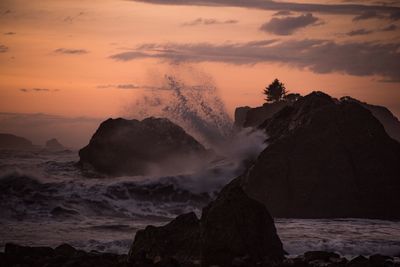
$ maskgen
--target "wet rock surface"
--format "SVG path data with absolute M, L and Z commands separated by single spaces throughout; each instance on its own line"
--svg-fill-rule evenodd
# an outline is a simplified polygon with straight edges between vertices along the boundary
M 246 192 L 252 197 L 265 204 L 274 217 L 297 218 L 359 218 L 400 219 L 400 214 L 393 211 L 400 210 L 400 180 L 398 176 L 400 172 L 400 143 L 389 137 L 381 123 L 374 117 L 370 111 L 354 101 L 338 101 L 321 92 L 315 92 L 284 108 L 261 126 L 269 136 L 269 145 L 259 156 L 255 163 L 243 177 L 242 182 Z
M 140 121 L 136 120 L 114 119 L 109 119 L 103 122 L 91 139 L 89 144 L 79 151 L 80 160 L 79 165 L 84 168 L 93 168 L 99 172 L 111 175 L 142 175 L 151 173 L 153 171 L 171 171 L 187 167 L 192 160 L 197 160 L 200 158 L 204 158 L 207 153 L 206 149 L 198 142 L 180 127 L 167 119 L 155 118 L 151 117 Z

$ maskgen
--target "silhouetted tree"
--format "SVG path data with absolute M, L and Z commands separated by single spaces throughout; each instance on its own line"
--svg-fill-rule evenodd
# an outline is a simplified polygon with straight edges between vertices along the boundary
M 277 79 L 275 79 L 269 86 L 265 88 L 263 93 L 266 95 L 266 101 L 269 102 L 276 102 L 282 100 L 285 96 L 287 92 L 285 87 L 284 84 Z

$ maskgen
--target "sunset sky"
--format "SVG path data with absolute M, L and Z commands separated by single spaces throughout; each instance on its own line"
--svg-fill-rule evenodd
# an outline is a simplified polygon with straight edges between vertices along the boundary
M 157 91 L 165 74 L 183 73 L 188 76 L 204 75 L 211 78 L 232 117 L 235 107 L 244 105 L 255 106 L 263 103 L 262 89 L 275 78 L 282 79 L 289 91 L 304 94 L 316 90 L 321 90 L 335 97 L 350 95 L 363 101 L 388 107 L 396 116 L 400 118 L 400 1 L 375 0 L 371 1 L 328 0 L 322 1 L 222 0 L 145 0 L 138 1 L 116 0 L 0 0 L 0 111 L 2 116 L 39 113 L 66 118 L 78 117 L 93 118 L 103 118 L 130 115 L 132 103 L 151 90 Z

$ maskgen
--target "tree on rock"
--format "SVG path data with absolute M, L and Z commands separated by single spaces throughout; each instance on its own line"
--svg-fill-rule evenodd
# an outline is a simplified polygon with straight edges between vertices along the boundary
M 275 79 L 269 86 L 265 88 L 263 93 L 266 95 L 266 101 L 269 102 L 276 102 L 281 100 L 285 97 L 287 92 L 285 87 L 284 84 L 277 79 Z

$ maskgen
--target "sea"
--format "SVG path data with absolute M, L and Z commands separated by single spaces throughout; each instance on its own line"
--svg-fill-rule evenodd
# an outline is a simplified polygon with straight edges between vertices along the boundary
M 175 175 L 163 175 L 108 177 L 95 173 L 83 172 L 76 166 L 79 159 L 78 151 L 68 150 L 53 152 L 42 149 L 31 151 L 0 151 L 0 251 L 9 242 L 32 246 L 57 246 L 65 242 L 82 250 L 126 254 L 138 230 L 143 229 L 148 225 L 164 225 L 179 214 L 192 211 L 201 217 L 201 210 L 216 194 L 221 187 L 235 177 L 232 171 L 232 162 L 223 159 L 216 161 L 207 169 L 198 170 L 191 173 Z M 275 218 L 276 227 L 285 249 L 291 257 L 309 251 L 320 250 L 337 252 L 345 256 L 368 255 L 379 253 L 392 256 L 400 254 L 400 221 L 392 221 L 344 218 L 340 219 L 287 219 Z

